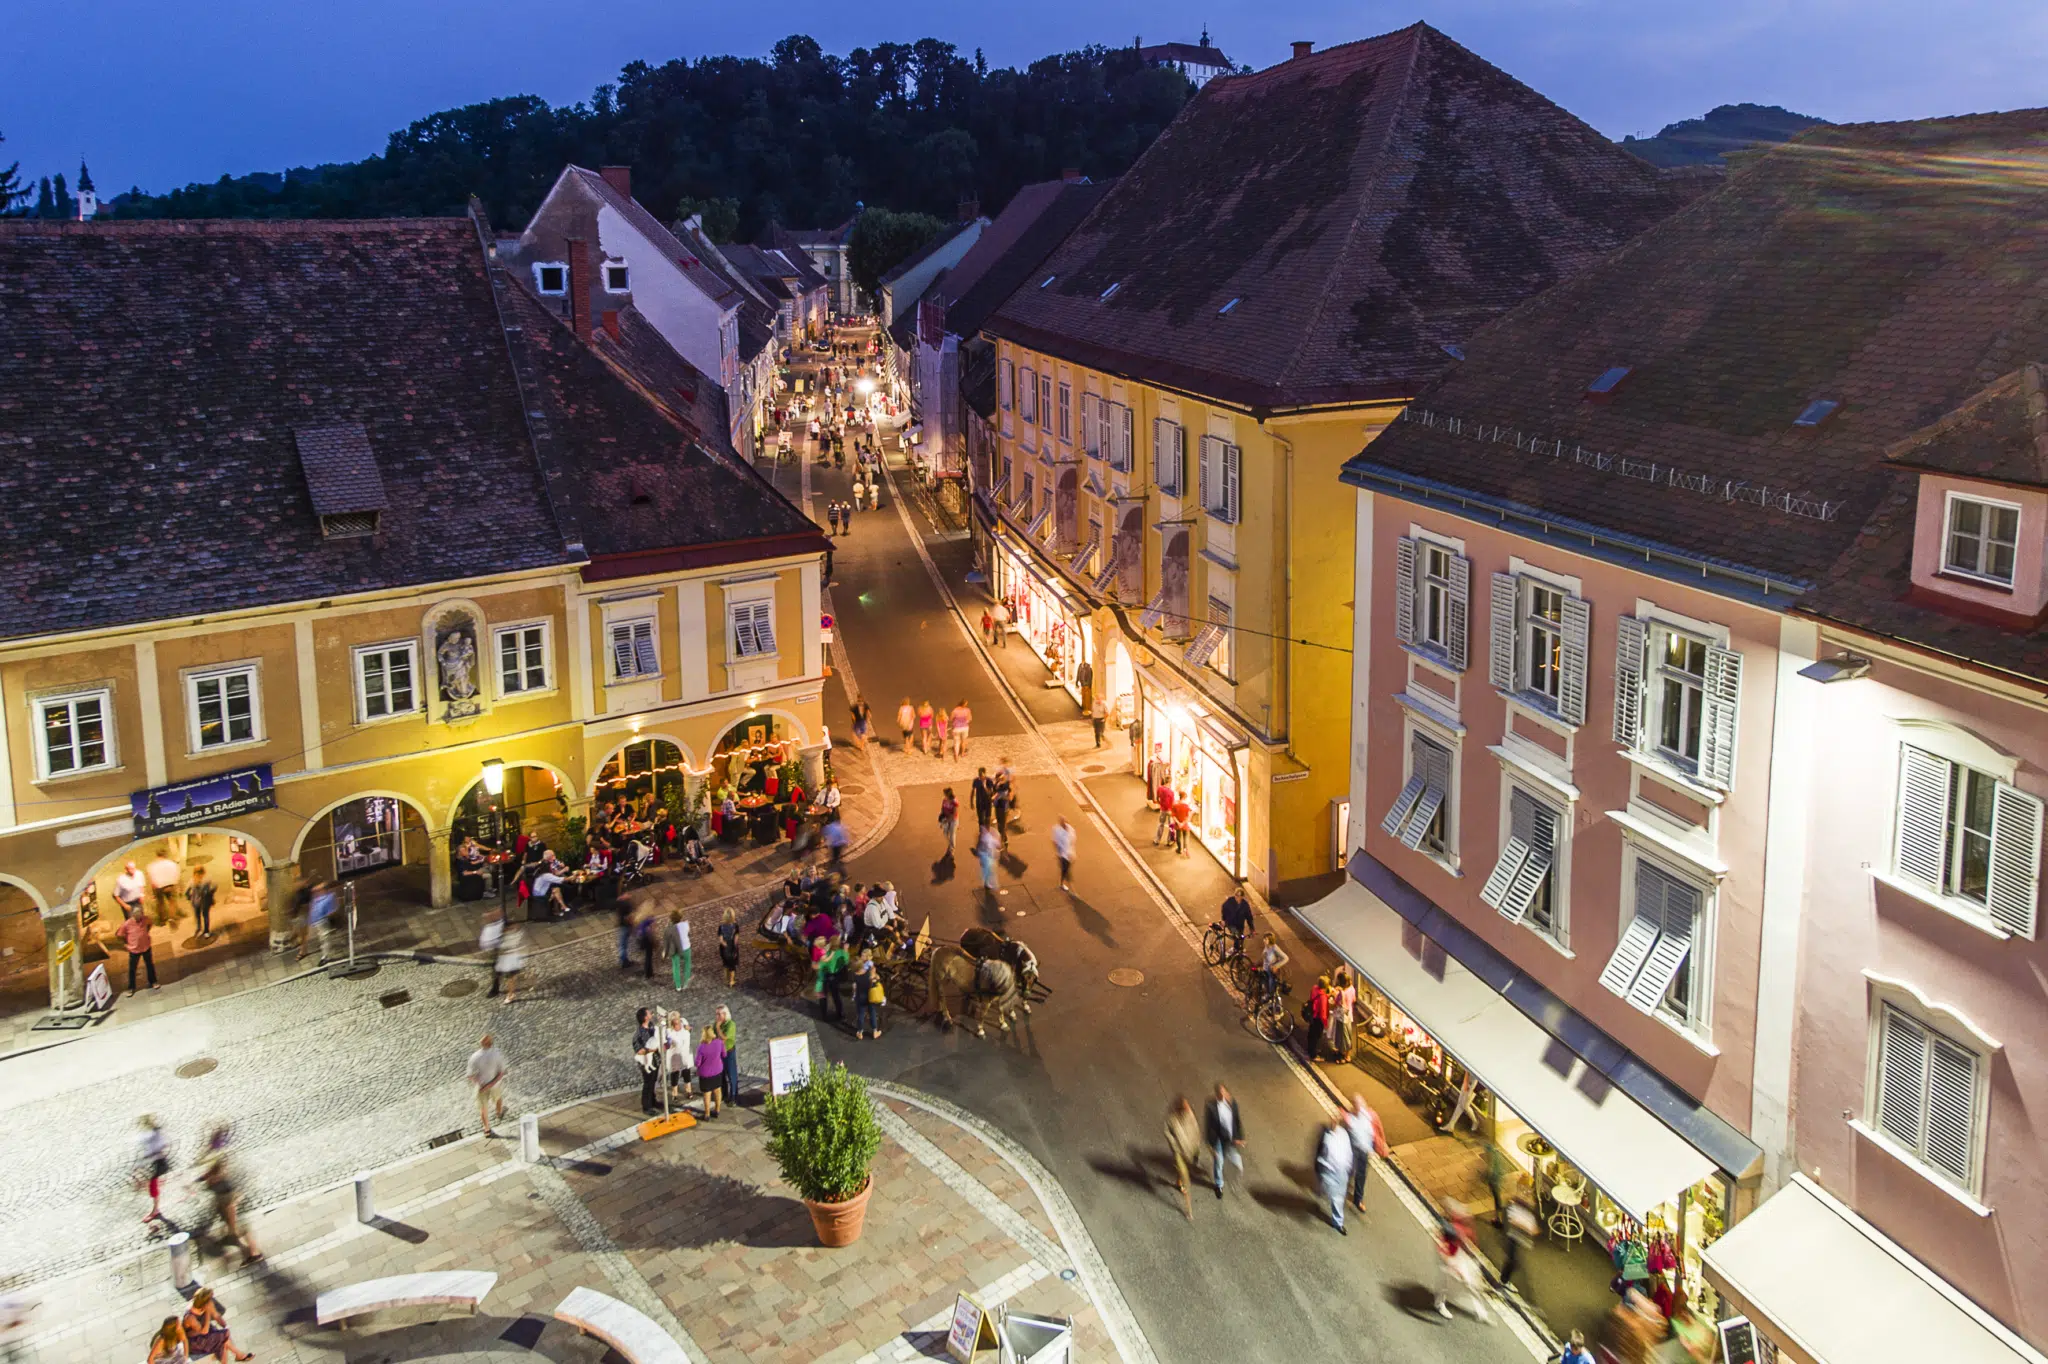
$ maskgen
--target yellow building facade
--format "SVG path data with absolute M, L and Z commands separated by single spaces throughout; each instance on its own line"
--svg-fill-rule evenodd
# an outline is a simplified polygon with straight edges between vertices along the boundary
M 996 445 L 988 468 L 975 472 L 997 514 L 982 530 L 991 590 L 1013 607 L 1016 628 L 1086 708 L 1100 690 L 1113 724 L 1138 726 L 1134 770 L 1163 759 L 1178 792 L 1192 796 L 1194 834 L 1225 868 L 1264 889 L 1331 870 L 1340 848 L 1349 759 L 1352 522 L 1330 490 L 1345 460 L 1397 415 L 1400 404 L 1383 402 L 1265 413 L 1095 369 L 994 337 L 997 350 Z

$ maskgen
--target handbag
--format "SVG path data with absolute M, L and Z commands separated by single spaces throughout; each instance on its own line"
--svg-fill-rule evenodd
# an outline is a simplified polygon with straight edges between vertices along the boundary
M 877 978 L 868 988 L 867 997 L 867 1002 L 872 1005 L 884 1005 L 887 1001 L 881 981 Z

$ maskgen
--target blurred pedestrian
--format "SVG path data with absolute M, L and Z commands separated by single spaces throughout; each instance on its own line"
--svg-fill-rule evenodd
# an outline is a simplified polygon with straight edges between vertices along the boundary
M 504 925 L 498 944 L 494 969 L 496 977 L 504 983 L 506 1005 L 515 1002 L 520 978 L 526 964 L 528 933 L 523 923 L 509 922 Z
M 1169 1109 L 1165 1123 L 1165 1133 L 1175 1166 L 1177 1186 L 1182 1197 L 1185 1217 L 1192 1222 L 1192 1172 L 1198 1165 L 1202 1141 L 1201 1126 L 1192 1106 L 1184 1095 L 1175 1099 Z
M 1169 780 L 1163 778 L 1155 787 L 1155 798 L 1157 802 L 1158 818 L 1152 841 L 1155 847 L 1168 841 L 1171 834 L 1175 796 Z
M 1522 1291 L 1514 1282 L 1517 1270 L 1521 1268 L 1523 1253 L 1532 1244 L 1539 1229 L 1536 1214 L 1524 1198 L 1518 1194 L 1510 1197 L 1505 1212 L 1505 1251 L 1499 1274 L 1502 1289 L 1517 1292 Z
M 1070 883 L 1077 842 L 1077 831 L 1063 814 L 1055 822 L 1050 835 L 1059 868 L 1059 888 L 1063 891 L 1071 891 Z
M 918 704 L 915 714 L 917 748 L 920 752 L 936 756 L 932 748 L 934 724 L 934 707 L 928 699 Z
M 1306 1055 L 1311 1062 L 1321 1059 L 1322 1044 L 1328 1030 L 1330 1018 L 1331 988 L 1329 975 L 1319 975 L 1311 989 L 1307 1003 L 1308 1019 L 1308 1031 L 1306 1039 Z
M 671 911 L 667 935 L 671 958 L 671 975 L 674 988 L 679 992 L 688 986 L 693 976 L 693 964 L 690 923 L 679 908 Z
M 1224 1169 L 1227 1160 L 1243 1173 L 1243 1149 L 1245 1145 L 1245 1130 L 1239 1107 L 1227 1088 L 1219 1082 L 1206 1108 L 1204 1122 L 1204 1138 L 1211 1152 L 1212 1186 L 1218 1199 L 1223 1197 Z
M 851 704 L 852 732 L 856 748 L 865 753 L 872 724 L 871 709 L 864 700 L 856 700 Z
M 1094 747 L 1100 749 L 1104 743 L 1107 718 L 1107 706 L 1105 698 L 1097 693 L 1091 701 L 1089 712 L 1094 738 Z
M 938 817 L 938 824 L 946 840 L 946 855 L 949 859 L 954 851 L 958 821 L 959 806 L 952 787 L 943 788 Z
M 970 786 L 970 797 L 976 814 L 978 827 L 986 829 L 993 821 L 993 799 L 995 786 L 985 767 L 980 767 Z
M 1353 1146 L 1354 1157 L 1351 1176 L 1350 1203 L 1360 1214 L 1366 1213 L 1365 1192 L 1371 1161 L 1376 1156 L 1384 1157 L 1389 1153 L 1379 1115 L 1368 1104 L 1363 1094 L 1355 1094 L 1345 1115 L 1345 1121 Z
M 263 1258 L 240 1220 L 241 1191 L 230 1153 L 231 1128 L 221 1124 L 210 1136 L 197 1180 L 213 1199 L 215 1216 L 225 1227 L 229 1236 L 242 1250 L 247 1261 L 256 1262 Z
M 508 1072 L 508 1066 L 503 1052 L 495 1046 L 493 1035 L 486 1033 L 481 1037 L 478 1047 L 469 1058 L 466 1069 L 467 1077 L 475 1089 L 483 1135 L 488 1138 L 495 1136 L 492 1126 L 493 1116 L 502 1121 L 505 1112 L 502 1084 Z
M 901 747 L 905 752 L 911 747 L 917 726 L 917 709 L 912 700 L 906 695 L 899 706 L 897 713 L 897 721 L 901 737 Z
M 1353 1147 L 1350 1133 L 1340 1118 L 1332 1118 L 1323 1125 L 1318 1138 L 1315 1155 L 1315 1171 L 1331 1224 L 1342 1234 L 1348 1234 L 1344 1217 L 1345 1196 L 1353 1167 Z
M 216 896 L 216 887 L 207 877 L 205 868 L 203 864 L 193 869 L 191 881 L 185 892 L 187 902 L 194 912 L 196 934 L 202 940 L 212 938 L 211 915 Z
M 1439 1315 L 1451 1319 L 1453 1302 L 1461 1304 L 1480 1322 L 1490 1320 L 1480 1286 L 1481 1282 L 1477 1259 L 1472 1247 L 1469 1234 L 1463 1224 L 1463 1207 L 1453 1200 L 1446 1204 L 1446 1217 L 1440 1219 L 1437 1233 L 1438 1279 L 1433 1303 Z
M 636 1015 L 636 1026 L 633 1038 L 633 1056 L 642 1071 L 640 1105 L 645 1116 L 661 1112 L 657 1100 L 660 1059 L 653 1009 L 641 1006 Z
M 952 754 L 955 759 L 963 759 L 969 741 L 972 719 L 972 711 L 963 697 L 953 708 L 950 714 L 950 731 L 952 746 Z
M 736 971 L 739 960 L 737 915 L 734 908 L 728 906 L 723 912 L 718 930 L 720 960 L 726 975 L 728 988 L 736 987 Z
M 1001 845 L 997 832 L 993 826 L 984 826 L 978 834 L 975 846 L 975 853 L 981 874 L 982 888 L 991 893 L 997 892 L 996 870 L 997 860 Z
M 170 1173 L 169 1142 L 163 1129 L 155 1116 L 146 1114 L 140 1120 L 140 1177 L 145 1183 L 150 1199 L 150 1210 L 142 1220 L 146 1223 L 162 1219 L 160 1200 L 163 1179 Z

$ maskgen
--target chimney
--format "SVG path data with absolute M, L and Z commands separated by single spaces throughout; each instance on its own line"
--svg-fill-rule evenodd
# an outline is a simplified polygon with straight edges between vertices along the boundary
M 631 199 L 631 167 L 614 165 L 600 167 L 600 175 L 620 196 Z
M 957 220 L 962 223 L 971 223 L 980 217 L 978 197 L 969 196 L 961 198 L 957 205 Z
M 568 288 L 572 329 L 579 340 L 588 343 L 592 338 L 592 322 L 590 308 L 590 257 L 587 240 L 571 238 L 566 241 L 568 266 Z
M 600 320 L 602 325 L 612 341 L 617 342 L 620 338 L 620 315 L 618 311 L 609 309 L 601 311 Z
M 1313 41 L 1295 40 L 1292 44 L 1293 59 L 1297 60 L 1308 57 L 1313 51 Z
M 1061 177 L 1063 182 L 1071 184 L 1082 182 L 1083 177 L 1079 168 L 1075 167 L 1062 168 Z

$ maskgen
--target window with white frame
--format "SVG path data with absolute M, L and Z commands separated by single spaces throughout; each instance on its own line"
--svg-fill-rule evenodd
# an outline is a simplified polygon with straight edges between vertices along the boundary
M 418 665 L 418 643 L 413 640 L 357 648 L 355 652 L 359 719 L 367 721 L 411 713 L 419 709 Z
M 611 293 L 624 293 L 630 290 L 630 274 L 628 265 L 622 262 L 607 262 L 603 267 L 604 290 Z
M 736 658 L 773 657 L 777 652 L 773 618 L 774 602 L 772 596 L 747 600 L 735 600 L 728 603 L 729 655 Z
M 1002 409 L 1007 412 L 1012 409 L 1015 378 L 1015 367 L 1011 360 L 1004 358 L 999 363 L 998 373 L 999 385 L 999 402 Z
M 1899 874 L 1983 916 L 2014 935 L 2030 938 L 2035 934 L 2043 822 L 2043 802 L 1993 775 L 1909 745 L 1901 745 L 1895 864 Z
M 1948 571 L 2008 587 L 2013 583 L 2020 511 L 2019 506 L 1951 493 L 1947 498 L 1944 567 Z
M 1052 432 L 1054 420 L 1053 376 L 1049 373 L 1043 373 L 1038 376 L 1038 391 L 1037 410 L 1041 425 L 1048 432 Z
M 1239 522 L 1241 513 L 1240 472 L 1241 451 L 1239 446 L 1212 435 L 1204 435 L 1200 443 L 1200 499 L 1204 509 L 1210 516 L 1233 525 Z
M 1935 1174 L 1973 1193 L 1978 1188 L 1988 1108 L 1987 1059 L 1979 1052 L 1890 1000 L 1878 1002 L 1873 1032 L 1867 1122 Z
M 1382 823 L 1383 831 L 1399 839 L 1404 846 L 1440 857 L 1448 857 L 1451 846 L 1452 787 L 1454 766 L 1450 748 L 1417 730 L 1410 737 L 1410 775 Z
M 1704 948 L 1706 892 L 1697 884 L 1640 853 L 1634 863 L 1632 910 L 1617 947 L 1600 976 L 1601 984 L 1643 1012 L 1663 1015 L 1685 1027 L 1699 1027 L 1704 1017 L 1706 970 Z
M 1449 548 L 1424 539 L 1401 537 L 1396 543 L 1396 637 L 1401 643 L 1429 651 L 1455 671 L 1463 671 L 1468 662 L 1470 561 Z
M 32 702 L 39 738 L 38 751 L 43 778 L 60 777 L 113 768 L 115 761 L 112 734 L 111 692 L 104 688 L 90 691 L 37 698 Z
M 1100 395 L 1084 392 L 1080 400 L 1080 441 L 1084 454 L 1090 459 L 1101 459 L 1104 454 L 1103 440 L 1104 424 L 1102 417 L 1104 402 Z
M 1153 419 L 1153 461 L 1154 480 L 1162 494 L 1176 498 L 1183 495 L 1185 487 L 1185 429 L 1177 422 L 1162 417 Z
M 1494 574 L 1491 593 L 1489 679 L 1492 685 L 1574 726 L 1585 723 L 1591 625 L 1590 604 L 1563 586 L 1531 574 Z
M 253 742 L 259 737 L 258 720 L 257 671 L 253 664 L 186 675 L 190 751 L 195 752 Z
M 621 680 L 656 675 L 660 670 L 656 644 L 655 621 L 650 617 L 617 620 L 610 623 L 609 632 L 613 678 Z
M 1070 383 L 1063 382 L 1058 385 L 1058 412 L 1057 431 L 1059 439 L 1066 442 L 1072 442 L 1072 388 Z
M 567 265 L 562 262 L 539 262 L 533 266 L 535 286 L 540 294 L 552 296 L 564 295 L 567 291 Z
M 1115 471 L 1130 472 L 1134 466 L 1133 449 L 1134 422 L 1132 411 L 1127 405 L 1113 402 L 1105 404 L 1105 427 L 1104 444 L 1109 465 Z
M 1022 421 L 1028 424 L 1036 424 L 1037 403 L 1036 399 L 1037 383 L 1034 371 L 1028 367 L 1020 371 L 1019 404 L 1019 415 Z
M 1624 747 L 1661 758 L 1675 768 L 1723 791 L 1732 788 L 1738 728 L 1742 655 L 1687 630 L 1658 620 L 1623 617 L 1617 621 L 1616 699 L 1614 737 Z
M 548 627 L 544 622 L 498 628 L 494 633 L 496 648 L 500 694 L 506 696 L 547 690 L 549 686 L 549 670 Z
M 1563 941 L 1565 928 L 1556 881 L 1559 834 L 1567 825 L 1565 814 L 1515 783 L 1508 784 L 1507 830 L 1502 852 L 1481 891 L 1482 901 L 1498 910 L 1508 921 L 1521 923 L 1542 934 Z

